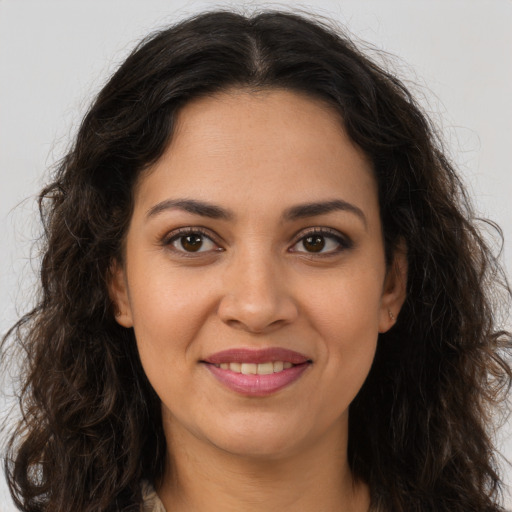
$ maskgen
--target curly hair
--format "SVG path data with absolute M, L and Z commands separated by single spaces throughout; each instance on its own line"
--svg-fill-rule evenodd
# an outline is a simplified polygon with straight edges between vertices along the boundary
M 247 16 L 221 11 L 202 14 L 153 34 L 141 42 L 105 85 L 81 123 L 74 145 L 54 170 L 52 181 L 40 194 L 39 203 L 44 229 L 40 295 L 36 307 L 17 322 L 4 339 L 15 339 L 26 353 L 20 402 L 23 417 L 10 439 L 6 468 L 11 492 L 19 509 L 28 512 L 141 511 L 141 480 L 157 481 L 162 476 L 166 451 L 159 400 L 143 372 L 132 331 L 117 324 L 107 289 L 113 261 L 123 259 L 123 243 L 133 209 L 133 187 L 139 175 L 160 157 L 170 142 L 177 113 L 191 99 L 229 89 L 286 89 L 321 99 L 340 115 L 346 132 L 371 160 L 376 180 L 388 263 L 401 240 L 406 241 L 408 264 L 407 298 L 394 328 L 379 337 L 377 352 L 370 374 L 350 407 L 348 456 L 353 475 L 369 484 L 374 509 L 398 512 L 488 512 L 500 510 L 500 485 L 491 427 L 491 415 L 508 394 L 512 374 L 507 358 L 511 347 L 510 333 L 500 329 L 499 307 L 509 303 L 511 293 L 499 262 L 480 231 L 466 193 L 432 125 L 401 81 L 365 56 L 346 36 L 326 23 L 290 13 L 268 12 Z

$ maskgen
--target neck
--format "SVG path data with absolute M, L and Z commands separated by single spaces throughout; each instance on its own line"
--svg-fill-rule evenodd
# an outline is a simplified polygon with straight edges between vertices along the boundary
M 230 453 L 195 437 L 191 433 L 177 428 L 172 427 L 172 436 L 168 436 L 169 455 L 165 475 L 157 489 L 166 510 L 174 512 L 219 512 L 238 512 L 242 510 L 249 512 L 280 512 L 284 510 L 336 512 L 367 512 L 370 506 L 369 491 L 364 483 L 354 481 L 347 461 L 346 442 L 337 431 L 329 432 L 315 445 L 301 448 L 295 452 L 272 457 L 257 457 Z

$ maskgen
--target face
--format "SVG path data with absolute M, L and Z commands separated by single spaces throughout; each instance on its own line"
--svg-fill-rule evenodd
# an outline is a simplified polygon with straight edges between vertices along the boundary
M 170 436 L 181 432 L 211 447 L 246 456 L 281 456 L 313 445 L 332 433 L 346 438 L 348 408 L 368 374 L 375 353 L 378 334 L 390 328 L 404 299 L 403 261 L 396 266 L 403 272 L 387 272 L 385 261 L 376 185 L 368 159 L 345 135 L 339 117 L 320 102 L 290 92 L 277 90 L 254 93 L 235 91 L 193 101 L 181 110 L 173 140 L 159 161 L 139 179 L 135 192 L 135 206 L 126 239 L 125 260 L 117 266 L 110 292 L 119 309 L 118 322 L 134 330 L 143 367 L 162 404 L 165 432 Z

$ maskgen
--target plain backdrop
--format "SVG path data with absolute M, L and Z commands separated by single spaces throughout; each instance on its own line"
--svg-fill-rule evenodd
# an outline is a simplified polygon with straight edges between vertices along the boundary
M 478 213 L 501 224 L 505 237 L 503 257 L 509 273 L 512 269 L 512 150 L 512 0 L 369 0 L 282 2 L 278 3 L 165 0 L 0 0 L 0 333 L 4 333 L 14 320 L 30 306 L 38 257 L 33 248 L 33 241 L 40 230 L 35 217 L 35 197 L 44 182 L 47 169 L 62 156 L 92 98 L 138 40 L 150 31 L 202 10 L 217 7 L 233 7 L 250 11 L 264 7 L 291 9 L 301 8 L 338 20 L 355 37 L 399 57 L 387 59 L 392 67 L 412 89 L 444 133 L 448 147 L 472 194 Z M 504 456 L 512 458 L 512 429 L 507 425 L 499 434 Z M 1 477 L 0 490 L 0 512 L 14 511 Z M 9 394 L 11 376 L 5 374 L 0 383 Z M 508 466 L 504 474 L 506 483 L 512 483 L 512 471 Z M 0 401 L 0 411 L 6 408 L 7 401 Z

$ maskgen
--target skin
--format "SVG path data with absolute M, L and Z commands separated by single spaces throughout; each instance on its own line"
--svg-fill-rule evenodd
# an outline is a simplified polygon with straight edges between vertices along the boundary
M 166 475 L 157 490 L 166 508 L 173 511 L 319 511 L 367 511 L 370 493 L 363 483 L 353 481 L 347 461 L 348 407 L 366 378 L 374 357 L 379 333 L 391 328 L 405 298 L 406 267 L 404 254 L 399 252 L 390 268 L 386 268 L 376 185 L 370 162 L 345 134 L 339 116 L 319 101 L 284 90 L 251 92 L 235 90 L 191 101 L 181 110 L 171 143 L 157 163 L 142 175 L 136 187 L 133 215 L 126 238 L 125 260 L 116 264 L 110 292 L 119 310 L 118 323 L 134 328 L 142 364 L 151 383 L 161 399 L 165 431 L 169 449 Z M 216 380 L 201 361 L 220 350 L 239 348 L 283 347 L 304 354 L 313 362 L 297 381 L 268 397 L 244 397 Z M 211 218 L 164 202 L 183 198 L 210 203 L 231 213 L 228 218 Z M 340 200 L 354 207 L 292 218 L 285 214 L 299 204 Z M 178 228 L 205 230 L 200 251 L 186 252 Z M 304 240 L 314 227 L 325 246 L 315 253 Z

